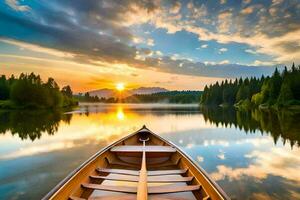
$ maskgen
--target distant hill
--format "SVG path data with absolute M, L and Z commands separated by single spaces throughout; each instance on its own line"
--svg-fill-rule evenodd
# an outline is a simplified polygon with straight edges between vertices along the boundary
M 130 90 L 131 95 L 140 94 L 150 94 L 163 92 L 167 92 L 170 91 L 164 88 L 158 87 L 141 87 L 139 88 Z
M 100 98 L 105 97 L 103 98 L 108 98 L 113 97 L 117 95 L 117 91 L 110 89 L 104 88 L 106 89 L 102 89 L 91 91 L 89 91 L 90 96 L 98 96 Z
M 126 97 L 134 95 L 151 94 L 163 92 L 168 92 L 169 90 L 159 87 L 141 87 L 139 88 L 128 90 L 123 91 L 122 94 L 123 97 Z M 105 88 L 106 89 L 102 89 L 91 91 L 89 92 L 90 96 L 97 96 L 100 98 L 105 97 L 103 98 L 117 97 L 119 92 L 113 89 L 109 89 Z

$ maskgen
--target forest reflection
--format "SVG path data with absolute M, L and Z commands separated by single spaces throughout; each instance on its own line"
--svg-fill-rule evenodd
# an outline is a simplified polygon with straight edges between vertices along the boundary
M 62 121 L 69 124 L 73 115 L 68 114 L 64 114 L 61 110 L 50 111 L 46 110 L 42 110 L 40 111 L 6 111 L 0 112 L 0 134 L 4 134 L 9 132 L 13 135 L 18 135 L 22 140 L 29 139 L 33 141 L 37 139 L 40 139 L 43 133 L 47 133 L 49 135 L 53 135 L 57 132 L 59 127 L 60 121 Z
M 205 121 L 217 125 L 215 126 L 231 127 L 233 126 L 240 129 L 245 131 L 246 134 L 253 133 L 258 130 L 264 135 L 265 134 L 271 135 L 273 139 L 275 144 L 281 138 L 284 144 L 288 141 L 292 147 L 295 145 L 300 146 L 300 133 L 299 135 L 300 126 L 299 121 L 300 117 L 300 113 L 293 113 L 295 112 L 285 110 L 276 112 L 268 110 L 269 111 L 262 111 L 258 109 L 246 110 L 237 110 L 233 108 L 207 107 L 203 107 L 205 108 L 201 108 Z
M 88 116 L 92 113 L 101 113 L 101 119 L 106 119 L 114 124 L 117 121 L 122 121 L 126 120 L 127 123 L 132 123 L 142 118 L 142 115 L 148 114 L 156 116 L 166 115 L 172 113 L 172 115 L 183 115 L 200 114 L 199 110 L 194 108 L 185 110 L 185 113 L 181 110 L 169 108 L 162 113 L 162 108 L 155 109 L 151 108 L 132 108 L 118 105 L 111 108 L 86 107 L 82 112 L 72 112 L 72 114 L 66 114 L 62 110 L 48 111 L 50 110 L 38 111 L 14 111 L 0 112 L 0 134 L 12 133 L 12 135 L 16 135 L 23 140 L 29 139 L 33 141 L 41 138 L 42 134 L 54 135 L 57 132 L 61 122 L 68 124 L 70 124 L 72 117 L 74 113 Z M 275 145 L 281 137 L 284 143 L 289 142 L 292 148 L 295 145 L 300 146 L 300 133 L 299 135 L 300 125 L 299 121 L 300 117 L 300 113 L 295 113 L 287 111 L 274 112 L 270 111 L 262 111 L 257 109 L 238 111 L 233 108 L 207 107 L 201 108 L 201 109 L 205 122 L 216 126 L 231 127 L 233 126 L 245 131 L 246 134 L 251 134 L 258 130 L 263 134 L 267 134 L 273 137 Z

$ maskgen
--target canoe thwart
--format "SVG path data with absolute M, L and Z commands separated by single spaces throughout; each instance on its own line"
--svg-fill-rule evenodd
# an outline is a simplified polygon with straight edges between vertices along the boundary
M 97 170 L 98 172 L 119 174 L 130 175 L 139 176 L 139 170 L 133 170 L 117 169 L 99 168 Z M 176 170 L 163 170 L 147 171 L 147 175 L 150 176 L 168 175 L 179 174 L 183 174 L 187 172 L 187 169 L 180 169 Z
M 111 152 L 120 153 L 125 153 L 123 152 L 130 153 L 136 152 L 140 152 L 142 153 L 144 149 L 146 153 L 172 153 L 176 152 L 176 149 L 170 146 L 166 146 L 152 145 L 148 145 L 144 147 L 140 145 L 121 145 L 119 146 L 115 146 L 110 149 Z
M 201 188 L 200 185 L 192 185 L 180 186 L 173 184 L 172 185 L 162 186 L 156 186 L 148 187 L 148 194 L 159 194 L 170 193 L 185 192 L 198 190 Z M 104 185 L 98 184 L 82 184 L 82 187 L 90 189 L 108 191 L 114 192 L 133 193 L 137 193 L 137 187 L 119 186 Z
M 149 176 L 148 175 L 147 182 L 157 183 L 162 182 L 187 182 L 192 181 L 193 177 L 192 176 L 188 177 L 176 176 Z M 127 175 L 115 174 L 111 174 L 107 176 L 99 176 L 91 175 L 90 178 L 97 179 L 108 180 L 119 181 L 138 182 L 139 180 L 138 176 Z

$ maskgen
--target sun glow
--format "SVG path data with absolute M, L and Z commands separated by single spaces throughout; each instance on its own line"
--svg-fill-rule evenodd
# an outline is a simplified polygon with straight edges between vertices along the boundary
M 125 88 L 124 83 L 117 83 L 116 85 L 116 89 L 119 91 L 123 91 Z

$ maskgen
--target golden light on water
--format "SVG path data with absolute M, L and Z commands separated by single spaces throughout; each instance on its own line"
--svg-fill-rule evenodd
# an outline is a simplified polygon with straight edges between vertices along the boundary
M 125 119 L 125 115 L 123 111 L 123 108 L 122 107 L 118 107 L 117 112 L 117 114 L 116 115 L 118 120 L 124 120 Z
M 122 91 L 126 88 L 125 87 L 124 83 L 120 83 L 122 82 L 116 84 L 116 88 L 118 91 Z

